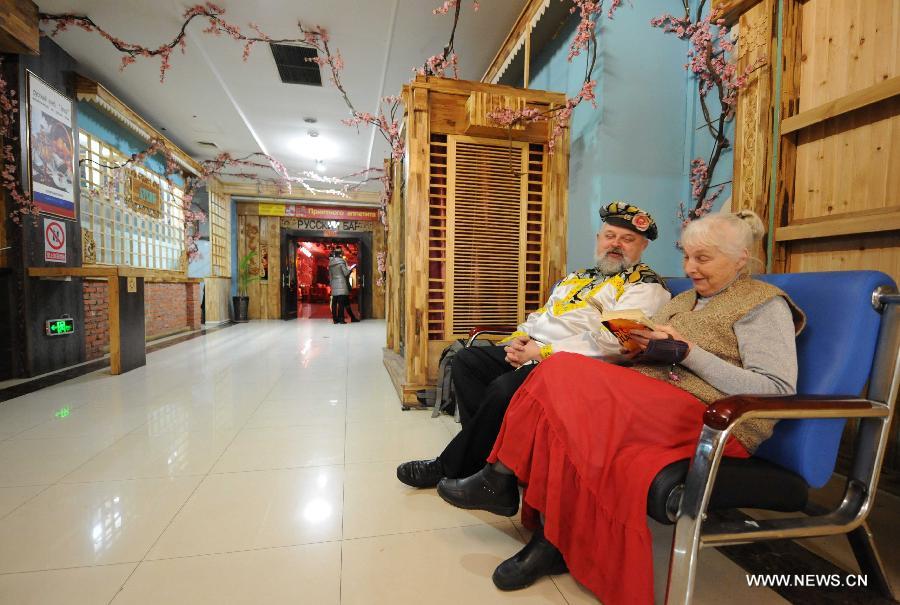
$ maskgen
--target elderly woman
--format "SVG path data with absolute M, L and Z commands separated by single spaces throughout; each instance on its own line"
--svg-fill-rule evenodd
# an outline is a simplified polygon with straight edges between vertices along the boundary
M 437 488 L 440 495 L 453 505 L 511 515 L 518 509 L 517 479 L 525 484 L 523 521 L 538 529 L 523 550 L 499 565 L 492 578 L 499 589 L 510 590 L 526 587 L 544 575 L 569 572 L 607 605 L 653 602 L 651 538 L 646 520 L 646 498 L 652 478 L 668 464 L 693 455 L 705 405 L 729 394 L 794 394 L 797 372 L 795 337 L 805 321 L 802 313 L 780 289 L 749 277 L 750 249 L 762 233 L 762 223 L 754 213 L 712 214 L 691 223 L 683 230 L 684 268 L 694 287 L 669 301 L 654 318 L 657 330 L 632 333 L 644 351 L 656 340 L 672 339 L 686 343 L 680 363 L 662 366 L 643 362 L 641 354 L 630 369 L 573 354 L 554 355 L 541 363 L 516 392 L 485 468 L 466 479 L 444 479 Z M 753 421 L 736 429 L 724 452 L 729 456 L 748 457 L 772 432 L 773 421 Z M 542 529 L 535 512 L 544 520 Z

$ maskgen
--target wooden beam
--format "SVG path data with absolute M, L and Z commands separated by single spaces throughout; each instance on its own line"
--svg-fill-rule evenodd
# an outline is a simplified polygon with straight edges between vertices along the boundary
M 900 76 L 896 76 L 864 89 L 851 93 L 795 115 L 782 121 L 780 134 L 783 136 L 818 123 L 890 98 L 900 95 Z
M 39 22 L 37 5 L 32 0 L 0 0 L 0 53 L 28 54 L 39 55 Z
M 528 89 L 530 84 L 530 69 L 531 47 L 531 37 L 532 27 L 530 23 L 529 24 L 525 35 L 524 54 L 524 69 L 523 88 Z
M 784 227 L 776 228 L 775 239 L 779 242 L 828 237 L 863 234 L 880 232 L 900 230 L 900 207 L 893 207 L 871 211 L 837 215 L 796 222 Z
M 120 300 L 119 280 L 117 276 L 107 280 L 108 286 L 108 322 L 109 338 L 110 370 L 112 375 L 118 375 L 122 373 L 121 352 Z
M 505 95 L 515 97 L 523 97 L 527 103 L 536 105 L 565 104 L 566 98 L 564 93 L 531 89 L 524 89 L 512 86 L 472 81 L 458 80 L 429 76 L 427 77 L 419 77 L 407 86 L 414 89 L 423 87 L 435 92 L 443 92 L 462 95 L 467 99 L 472 92 L 484 92 L 499 95 Z
M 310 201 L 331 201 L 344 203 L 380 205 L 380 192 L 368 191 L 352 191 L 347 193 L 345 198 L 338 195 L 319 193 L 310 193 L 301 187 L 297 187 L 290 193 L 281 192 L 274 185 L 249 182 L 221 182 L 222 190 L 224 195 L 254 197 L 254 202 L 271 203 L 277 203 L 287 200 Z
M 520 47 L 519 42 L 523 35 L 527 36 L 531 25 L 536 16 L 544 11 L 549 3 L 549 0 L 529 0 L 523 8 L 512 28 L 481 79 L 485 83 L 491 83 L 498 74 L 501 68 L 506 62 L 509 57 L 514 56 Z
M 118 277 L 118 270 L 116 266 L 91 266 L 87 267 L 29 267 L 27 272 L 30 277 L 49 277 L 53 278 L 66 277 L 94 277 L 105 278 Z
M 722 17 L 729 26 L 738 22 L 739 18 L 762 0 L 719 0 L 712 3 L 713 8 L 721 7 L 723 11 Z
M 123 266 L 101 265 L 92 265 L 79 267 L 28 267 L 28 273 L 29 277 L 48 278 L 73 277 L 110 279 L 116 277 L 141 277 L 154 282 L 169 283 L 201 283 L 201 278 L 190 278 L 179 272 Z

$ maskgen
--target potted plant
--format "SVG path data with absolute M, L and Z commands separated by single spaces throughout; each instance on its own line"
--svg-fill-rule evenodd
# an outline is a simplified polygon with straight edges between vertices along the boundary
M 260 279 L 259 275 L 251 275 L 250 266 L 252 260 L 256 254 L 255 250 L 249 252 L 240 259 L 238 267 L 238 296 L 233 297 L 234 322 L 247 322 L 249 303 L 248 288 L 250 284 Z

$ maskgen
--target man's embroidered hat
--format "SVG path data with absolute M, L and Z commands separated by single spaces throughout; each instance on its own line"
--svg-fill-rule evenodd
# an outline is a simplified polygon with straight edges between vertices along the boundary
M 650 240 L 655 240 L 658 235 L 657 226 L 651 215 L 639 207 L 623 201 L 615 201 L 600 209 L 601 220 L 611 225 L 628 229 L 646 237 Z

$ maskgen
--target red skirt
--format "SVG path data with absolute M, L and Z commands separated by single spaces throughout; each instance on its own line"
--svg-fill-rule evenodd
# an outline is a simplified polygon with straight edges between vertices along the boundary
M 653 604 L 652 541 L 646 518 L 646 500 L 650 484 L 657 473 L 672 462 L 693 456 L 701 428 L 705 404 L 684 390 L 634 371 L 579 355 L 559 353 L 541 363 L 518 390 L 507 411 L 488 462 L 502 461 L 525 484 L 523 522 L 533 528 L 538 510 L 545 515 L 544 534 L 561 551 L 573 577 L 591 591 L 605 604 Z M 748 458 L 747 450 L 733 438 L 726 446 L 725 455 Z

